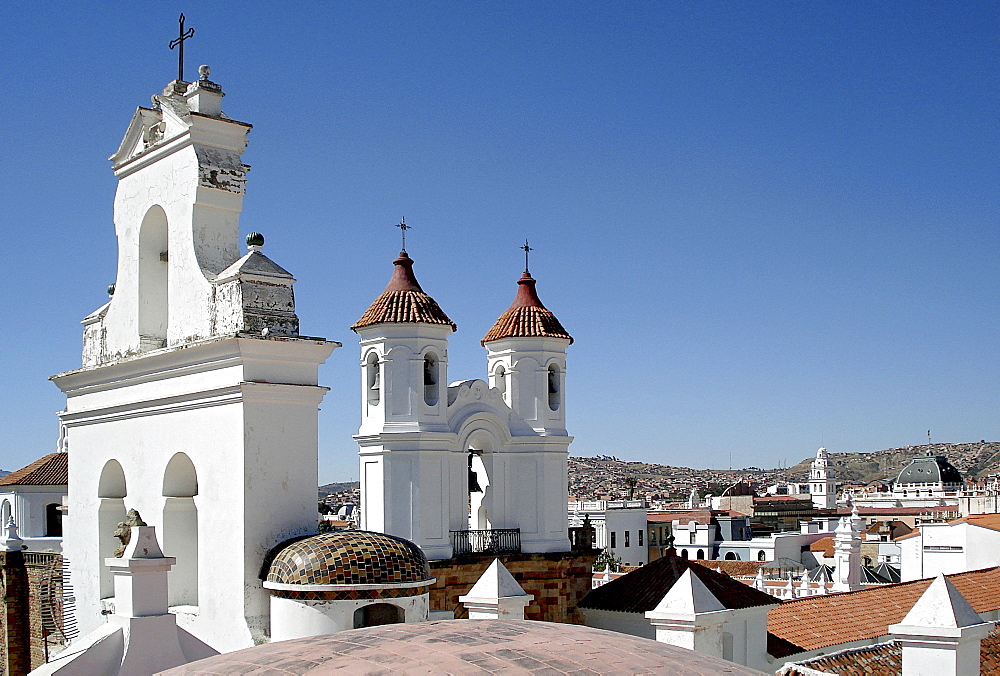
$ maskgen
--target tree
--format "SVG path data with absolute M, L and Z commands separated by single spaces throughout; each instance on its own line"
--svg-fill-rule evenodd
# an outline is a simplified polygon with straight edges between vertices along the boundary
M 629 476 L 624 479 L 624 486 L 629 490 L 628 499 L 632 500 L 634 496 L 635 489 L 638 484 L 638 479 L 633 476 Z
M 610 549 L 604 549 L 598 556 L 593 566 L 593 570 L 597 572 L 602 572 L 610 566 L 611 572 L 618 572 L 622 565 L 622 559 L 614 554 Z

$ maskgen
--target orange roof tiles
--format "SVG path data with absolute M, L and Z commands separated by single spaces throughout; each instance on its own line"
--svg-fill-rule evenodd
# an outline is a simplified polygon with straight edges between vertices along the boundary
M 802 651 L 818 649 L 854 641 L 875 639 L 887 634 L 889 625 L 899 623 L 931 583 L 932 578 L 877 587 L 856 591 L 787 601 L 768 612 L 768 632 L 778 639 Z M 947 576 L 977 613 L 990 612 L 1000 609 L 1000 566 L 981 570 L 955 574 Z M 775 657 L 782 657 L 794 653 L 786 653 Z
M 818 552 L 822 552 L 825 557 L 832 557 L 834 554 L 834 536 L 828 536 L 817 540 L 810 545 L 810 551 Z
M 902 657 L 899 641 L 888 642 L 844 650 L 830 655 L 820 656 L 799 662 L 789 663 L 778 672 L 783 676 L 812 676 L 818 672 L 834 674 L 841 676 L 867 676 L 873 674 L 897 674 L 902 672 Z M 1000 633 L 996 628 L 980 643 L 980 673 L 984 676 L 988 674 L 1000 674 Z
M 68 453 L 56 452 L 47 455 L 26 466 L 7 475 L 0 479 L 0 486 L 21 485 L 68 485 Z
M 970 515 L 962 518 L 952 523 L 962 522 L 981 527 L 1000 531 L 1000 514 L 995 513 L 993 514 L 986 514 Z
M 443 325 L 450 325 L 453 331 L 457 328 L 455 324 L 444 312 L 433 298 L 423 292 L 413 273 L 412 266 L 413 262 L 403 250 L 395 261 L 393 274 L 386 288 L 356 323 L 350 328 L 356 332 L 359 328 L 386 323 L 419 323 Z
M 719 560 L 695 560 L 693 562 L 713 570 L 720 571 L 732 577 L 750 577 L 755 576 L 760 568 L 768 562 L 760 561 Z
M 535 281 L 526 270 L 518 282 L 518 290 L 512 305 L 498 319 L 482 340 L 482 344 L 509 337 L 551 337 L 567 339 L 572 343 L 572 338 L 551 311 L 544 307 L 537 295 L 535 288 Z

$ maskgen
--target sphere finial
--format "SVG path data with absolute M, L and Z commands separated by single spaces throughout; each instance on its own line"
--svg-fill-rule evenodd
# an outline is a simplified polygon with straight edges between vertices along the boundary
M 209 66 L 203 64 L 198 67 L 198 71 L 201 80 L 208 80 L 211 70 Z
M 254 251 L 260 251 L 264 244 L 264 236 L 257 232 L 252 232 L 246 236 L 246 240 L 249 250 Z
M 114 296 L 116 285 L 113 283 L 107 286 L 107 292 L 110 298 Z

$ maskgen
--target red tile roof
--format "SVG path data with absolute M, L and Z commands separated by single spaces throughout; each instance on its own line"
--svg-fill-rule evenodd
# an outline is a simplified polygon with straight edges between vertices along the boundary
M 931 583 L 932 578 L 882 586 L 856 591 L 787 601 L 768 612 L 768 631 L 783 642 L 801 652 L 862 640 L 871 640 L 887 635 L 889 625 L 899 623 Z M 946 576 L 978 613 L 991 612 L 1000 609 L 1000 566 L 981 570 L 955 574 Z M 793 652 L 779 654 L 771 653 L 776 657 L 785 657 Z
M 535 287 L 536 282 L 526 270 L 518 282 L 518 290 L 512 305 L 503 313 L 481 341 L 484 345 L 488 342 L 511 337 L 551 337 L 567 339 L 572 343 L 572 338 L 551 311 L 545 308 L 539 299 Z
M 756 576 L 759 569 L 767 563 L 763 561 L 720 560 L 694 560 L 695 563 L 708 568 L 714 571 L 720 571 L 732 577 L 749 577 Z
M 873 674 L 899 674 L 902 670 L 902 659 L 900 643 L 896 640 L 884 643 L 848 649 L 832 654 L 787 664 L 778 672 L 782 676 L 814 676 L 817 672 L 835 674 L 842 676 L 867 676 Z M 980 672 L 982 676 L 1000 674 L 1000 633 L 996 628 L 980 643 Z
M 432 297 L 423 292 L 412 271 L 413 262 L 403 250 L 395 261 L 393 274 L 386 288 L 356 323 L 350 328 L 356 332 L 359 328 L 386 323 L 419 323 L 443 325 L 450 325 L 453 331 L 457 328 Z
M 822 552 L 825 557 L 832 557 L 834 554 L 834 536 L 828 536 L 817 540 L 810 545 L 810 551 L 818 552 Z
M 695 574 L 726 608 L 733 609 L 777 604 L 776 599 L 734 579 L 711 569 L 674 555 L 668 555 L 648 563 L 640 568 L 589 592 L 579 603 L 579 607 L 624 612 L 640 613 L 653 610 L 685 571 L 689 569 Z
M 19 485 L 68 485 L 68 453 L 56 452 L 47 455 L 29 465 L 0 478 L 0 486 Z
M 994 530 L 1000 531 L 1000 514 L 986 514 L 970 515 L 957 520 L 951 523 L 965 522 L 973 525 Z

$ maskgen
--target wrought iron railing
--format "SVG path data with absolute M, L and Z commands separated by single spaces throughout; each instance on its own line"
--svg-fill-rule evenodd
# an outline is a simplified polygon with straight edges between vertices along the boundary
M 476 553 L 521 553 L 520 529 L 489 529 L 487 530 L 474 530 L 450 531 L 453 556 Z

